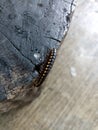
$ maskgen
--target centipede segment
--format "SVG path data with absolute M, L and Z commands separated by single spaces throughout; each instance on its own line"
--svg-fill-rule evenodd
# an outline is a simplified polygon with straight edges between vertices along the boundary
M 39 73 L 39 75 L 34 84 L 35 87 L 39 87 L 43 82 L 47 76 L 53 65 L 56 58 L 56 49 L 51 49 L 53 50 L 50 50 L 48 55 L 46 56 L 46 60 L 42 67 L 42 68 Z

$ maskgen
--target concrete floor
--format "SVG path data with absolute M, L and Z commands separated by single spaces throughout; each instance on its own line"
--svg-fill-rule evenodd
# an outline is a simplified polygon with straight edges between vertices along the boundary
M 69 32 L 61 48 L 60 49 L 54 66 L 46 81 L 43 85 L 46 86 L 43 91 L 40 97 L 38 98 L 28 106 L 25 107 L 17 111 L 18 112 L 14 111 L 6 115 L 0 116 L 0 130 L 98 130 L 98 0 L 78 0 L 78 5 L 75 12 Z

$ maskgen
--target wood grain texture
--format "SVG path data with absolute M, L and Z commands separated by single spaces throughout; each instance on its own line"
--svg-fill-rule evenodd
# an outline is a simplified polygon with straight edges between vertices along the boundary
M 78 5 L 67 37 L 64 41 L 65 44 L 63 44 L 58 54 L 56 62 L 49 76 L 43 86 L 47 86 L 43 90 L 42 95 L 29 105 L 23 108 L 16 111 L 11 112 L 6 115 L 0 115 L 0 130 L 98 130 L 98 37 L 98 29 L 97 31 L 98 23 L 98 2 L 91 0 L 79 0 Z
M 35 80 L 39 77 L 41 77 L 38 82 L 39 82 L 37 86 L 41 87 L 40 86 L 42 82 L 43 82 L 45 78 L 42 78 L 44 74 L 42 76 L 39 71 L 45 63 L 46 62 L 46 58 L 49 52 L 54 49 L 59 49 L 62 40 L 67 33 L 72 16 L 75 6 L 74 0 L 67 0 L 69 1 L 61 0 L 16 0 L 0 0 L 0 112 L 3 111 L 5 112 L 6 108 L 6 101 L 7 103 L 7 110 L 9 106 L 11 109 L 11 104 L 13 104 L 12 107 L 13 108 L 14 102 L 23 102 L 27 99 L 28 92 L 29 94 L 32 86 L 32 91 L 35 91 L 35 87 L 33 85 Z M 33 95 L 32 93 L 32 97 L 31 100 L 32 102 Z M 5 106 L 3 107 L 4 103 L 5 101 Z M 25 99 L 23 98 L 26 97 Z M 8 104 L 9 101 L 9 105 Z M 18 107 L 18 103 L 17 104 Z
M 68 31 L 74 9 L 75 9 L 75 5 L 74 0 L 67 0 L 69 1 L 61 0 L 16 0 L 0 0 L 0 112 L 5 112 L 10 110 L 16 107 L 20 106 L 20 104 L 23 104 L 29 101 L 29 102 L 39 94 L 40 85 L 42 84 L 45 79 L 47 75 L 44 67 L 43 66 L 46 62 L 48 53 L 49 53 L 54 49 L 59 49 L 62 39 L 64 38 Z M 47 67 L 49 73 L 50 70 L 52 61 L 47 63 Z M 37 81 L 36 85 L 33 84 L 35 84 L 35 80 Z M 42 71 L 40 74 L 40 70 Z M 27 95 L 31 95 L 31 97 L 29 96 Z M 38 88 L 35 87 L 39 87 L 39 90 Z M 56 58 L 51 58 L 54 59 Z

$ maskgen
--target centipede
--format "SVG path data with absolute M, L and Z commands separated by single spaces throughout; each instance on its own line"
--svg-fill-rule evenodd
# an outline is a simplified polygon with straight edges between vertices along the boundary
M 40 72 L 39 70 L 39 75 L 37 79 L 35 80 L 34 85 L 35 87 L 39 87 L 43 82 L 46 78 L 52 67 L 56 58 L 57 53 L 56 48 L 55 50 L 54 48 L 50 50 L 46 57 L 46 59 L 43 65 L 42 66 Z

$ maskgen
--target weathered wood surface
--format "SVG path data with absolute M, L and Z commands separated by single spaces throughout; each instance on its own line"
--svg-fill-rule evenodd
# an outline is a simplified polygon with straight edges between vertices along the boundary
M 38 70 L 45 61 L 48 51 L 54 48 L 58 49 L 64 36 L 67 33 L 72 13 L 75 6 L 75 5 L 73 0 L 66 0 L 68 1 L 62 0 L 23 0 L 0 0 L 0 101 L 3 101 L 3 103 L 7 101 L 15 101 L 14 107 L 16 106 L 16 102 L 19 100 L 24 101 L 24 102 L 30 100 L 30 96 L 28 96 L 29 99 L 25 98 L 24 98 L 27 94 L 32 96 L 31 101 L 32 99 L 36 93 L 36 89 L 32 87 L 32 92 L 31 90 L 31 86 L 33 81 L 40 75 Z M 12 103 L 9 102 L 6 106 L 3 107 L 6 109 L 3 109 L 2 103 L 0 103 L 0 109 L 5 111 L 10 107 Z
M 54 66 L 47 80 L 44 84 L 46 86 L 43 91 L 40 97 L 38 98 L 31 104 L 17 111 L 13 111 L 13 112 L 6 115 L 2 115 L 0 118 L 0 130 L 98 130 L 98 29 L 97 31 L 98 23 L 98 3 L 92 0 L 79 0 L 77 8 L 75 12 L 69 32 L 58 54 L 58 56 Z M 77 27 L 76 25 L 77 22 Z

